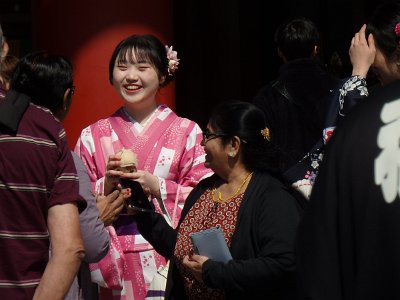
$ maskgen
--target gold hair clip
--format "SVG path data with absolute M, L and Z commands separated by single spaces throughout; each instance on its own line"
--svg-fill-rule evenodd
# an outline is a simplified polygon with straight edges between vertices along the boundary
M 265 128 L 261 130 L 261 133 L 264 138 L 265 139 L 269 141 L 270 141 L 270 131 L 268 127 L 265 127 Z

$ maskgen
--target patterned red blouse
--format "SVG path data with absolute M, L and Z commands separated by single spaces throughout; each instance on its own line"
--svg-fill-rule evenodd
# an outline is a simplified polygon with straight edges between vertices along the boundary
M 184 280 L 185 289 L 189 299 L 225 299 L 224 291 L 209 288 L 203 283 L 196 280 L 186 268 L 182 265 L 182 261 L 185 256 L 193 253 L 193 248 L 189 236 L 190 233 L 196 232 L 217 226 L 221 228 L 229 248 L 231 240 L 236 224 L 237 214 L 243 198 L 243 193 L 239 194 L 229 201 L 223 203 L 213 202 L 211 190 L 207 189 L 200 197 L 189 211 L 178 230 L 177 240 L 174 253 L 179 271 Z

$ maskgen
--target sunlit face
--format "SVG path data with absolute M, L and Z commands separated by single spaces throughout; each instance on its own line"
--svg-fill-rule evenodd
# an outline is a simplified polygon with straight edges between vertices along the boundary
M 376 53 L 374 62 L 372 68 L 381 84 L 382 85 L 386 85 L 400 78 L 400 71 L 399 67 L 397 63 L 397 59 L 393 58 L 389 58 L 384 55 L 380 49 L 376 45 Z
M 205 161 L 205 167 L 212 169 L 216 173 L 218 174 L 218 171 L 223 169 L 226 166 L 228 157 L 227 152 L 227 145 L 222 144 L 221 138 L 225 134 L 215 132 L 212 128 L 208 125 L 206 130 L 203 133 L 203 139 L 201 144 L 204 148 L 206 154 Z
M 146 102 L 150 104 L 154 104 L 156 95 L 160 85 L 160 81 L 155 67 L 151 64 L 145 61 L 137 61 L 133 52 L 132 53 L 134 63 L 128 62 L 131 60 L 127 59 L 121 63 L 116 59 L 113 71 L 113 85 L 117 92 L 126 102 L 126 104 L 130 104 Z

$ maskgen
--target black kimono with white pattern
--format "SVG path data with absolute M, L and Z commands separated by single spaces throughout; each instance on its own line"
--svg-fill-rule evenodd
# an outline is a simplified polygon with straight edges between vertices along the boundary
M 311 195 L 310 201 L 299 227 L 296 250 L 298 287 L 298 299 L 321 300 L 339 300 L 400 299 L 400 138 L 400 82 L 396 82 L 372 95 L 352 110 L 338 127 L 327 146 L 324 158 Z

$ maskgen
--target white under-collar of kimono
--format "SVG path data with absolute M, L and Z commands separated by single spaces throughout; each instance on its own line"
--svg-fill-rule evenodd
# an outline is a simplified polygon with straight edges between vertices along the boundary
M 145 121 L 143 124 L 141 124 L 130 115 L 127 110 L 123 107 L 123 110 L 124 112 L 132 123 L 136 130 L 140 132 L 142 131 L 153 118 L 158 109 L 158 105 Z

